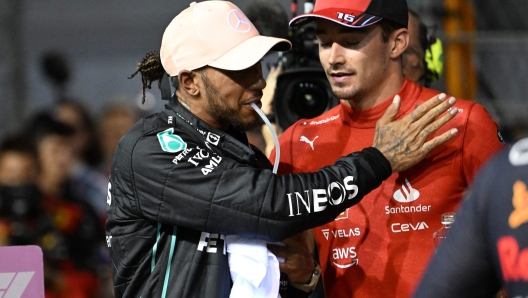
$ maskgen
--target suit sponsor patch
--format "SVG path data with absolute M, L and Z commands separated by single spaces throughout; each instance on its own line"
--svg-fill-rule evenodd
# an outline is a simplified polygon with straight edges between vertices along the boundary
M 180 136 L 176 135 L 174 135 L 174 128 L 170 128 L 157 134 L 158 139 L 160 144 L 163 151 L 173 153 L 181 151 L 186 149 L 187 145 Z

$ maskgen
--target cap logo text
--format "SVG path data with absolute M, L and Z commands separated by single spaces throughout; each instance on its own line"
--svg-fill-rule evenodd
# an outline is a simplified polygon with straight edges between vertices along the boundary
M 355 17 L 354 16 L 350 14 L 346 14 L 341 12 L 337 12 L 337 18 L 341 20 L 343 20 L 349 22 L 353 22 Z

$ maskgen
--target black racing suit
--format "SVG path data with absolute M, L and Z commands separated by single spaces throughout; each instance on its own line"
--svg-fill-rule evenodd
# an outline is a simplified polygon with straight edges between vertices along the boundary
M 392 172 L 390 164 L 376 148 L 369 148 L 340 159 L 334 164 L 315 173 L 295 174 L 280 176 L 271 173 L 269 160 L 259 151 L 251 149 L 243 132 L 233 131 L 227 133 L 213 129 L 174 100 L 162 112 L 140 120 L 120 141 L 117 147 L 110 176 L 106 233 L 112 261 L 115 297 L 228 297 L 232 285 L 224 240 L 226 234 L 275 242 L 330 221 L 346 209 L 360 201 L 363 196 L 380 185 Z

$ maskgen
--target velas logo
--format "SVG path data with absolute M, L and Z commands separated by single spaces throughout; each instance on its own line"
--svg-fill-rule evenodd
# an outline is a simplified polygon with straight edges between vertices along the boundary
M 322 229 L 322 232 L 323 234 L 327 241 L 329 238 L 328 239 L 329 235 L 329 229 Z
M 252 29 L 252 25 L 248 18 L 240 11 L 238 10 L 231 10 L 228 14 L 228 22 L 231 27 L 232 28 L 236 31 L 241 32 L 243 33 L 248 32 Z
M 347 238 L 351 237 L 360 236 L 361 232 L 359 227 L 355 227 L 357 228 L 336 229 L 338 230 L 323 229 L 321 230 L 326 240 L 330 240 L 329 239 L 330 232 L 332 234 L 334 238 Z
M 163 151 L 173 153 L 181 151 L 186 149 L 187 145 L 180 136 L 176 135 L 174 135 L 174 130 L 175 129 L 171 128 L 157 134 L 158 139 L 160 144 Z

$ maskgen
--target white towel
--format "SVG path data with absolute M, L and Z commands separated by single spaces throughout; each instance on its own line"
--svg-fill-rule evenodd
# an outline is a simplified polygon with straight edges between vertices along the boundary
M 244 298 L 248 297 L 263 298 L 280 298 L 279 292 L 280 284 L 280 277 L 279 262 L 275 255 L 267 249 L 267 244 L 265 241 L 242 238 L 234 235 L 226 235 L 226 241 L 230 271 L 233 282 L 233 286 L 230 294 L 230 298 Z

